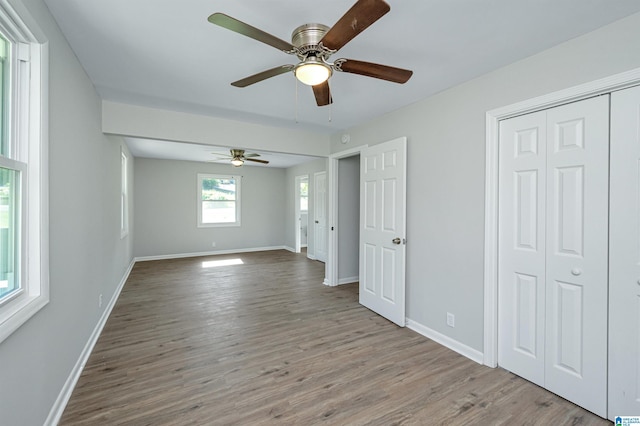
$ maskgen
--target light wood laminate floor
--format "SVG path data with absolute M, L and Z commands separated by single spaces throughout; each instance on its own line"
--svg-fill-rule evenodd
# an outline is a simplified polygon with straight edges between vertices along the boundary
M 298 425 L 521 425 L 610 424 L 602 419 L 506 371 L 482 366 L 408 329 L 398 327 L 359 305 L 357 284 L 333 288 L 322 285 L 325 265 L 285 251 L 267 252 L 143 262 L 136 264 L 81 376 L 61 420 L 60 425 L 240 425 L 269 424 Z M 243 264 L 225 265 L 220 261 L 239 262 Z

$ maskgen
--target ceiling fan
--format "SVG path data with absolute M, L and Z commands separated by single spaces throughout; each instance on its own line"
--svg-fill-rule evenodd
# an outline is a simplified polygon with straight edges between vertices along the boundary
M 212 23 L 269 45 L 289 54 L 298 56 L 300 62 L 295 65 L 287 64 L 270 69 L 231 83 L 235 87 L 245 87 L 292 70 L 298 80 L 305 84 L 312 86 L 317 105 L 324 106 L 332 103 L 328 80 L 335 71 L 357 74 L 398 83 L 406 83 L 414 72 L 408 70 L 374 63 L 342 58 L 329 63 L 328 58 L 372 24 L 390 11 L 390 6 L 383 0 L 359 0 L 330 28 L 321 24 L 313 23 L 301 25 L 293 31 L 290 43 L 222 13 L 215 13 L 209 16 L 208 21 Z
M 269 161 L 255 158 L 260 156 L 260 154 L 254 153 L 249 153 L 245 154 L 245 150 L 241 149 L 230 149 L 230 154 L 215 153 L 213 154 L 221 158 L 216 160 L 210 160 L 214 162 L 219 161 L 221 159 L 230 160 L 231 164 L 235 167 L 241 167 L 245 161 L 249 161 L 254 162 L 265 164 L 269 164 Z

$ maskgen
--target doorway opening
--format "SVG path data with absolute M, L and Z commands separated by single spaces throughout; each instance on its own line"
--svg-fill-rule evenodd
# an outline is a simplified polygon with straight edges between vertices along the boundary
M 337 284 L 340 285 L 359 282 L 359 253 L 360 223 L 360 154 L 338 159 L 337 186 L 337 226 L 338 232 L 336 236 L 337 242 Z

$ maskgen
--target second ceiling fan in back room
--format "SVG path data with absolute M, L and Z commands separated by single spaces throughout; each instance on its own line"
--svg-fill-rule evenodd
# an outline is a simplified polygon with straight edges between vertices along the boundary
M 241 149 L 230 149 L 230 154 L 222 153 L 213 153 L 217 158 L 209 161 L 213 162 L 228 161 L 235 167 L 241 167 L 244 163 L 246 161 L 254 162 L 264 164 L 269 164 L 269 161 L 256 158 L 260 156 L 260 154 L 254 153 L 245 153 L 245 150 Z
M 344 72 L 376 78 L 403 84 L 413 75 L 412 71 L 385 65 L 343 58 L 329 62 L 329 58 L 360 33 L 390 11 L 390 7 L 384 0 L 359 0 L 330 28 L 321 24 L 313 23 L 301 25 L 293 31 L 291 44 L 288 42 L 222 13 L 214 13 L 207 19 L 212 23 L 267 44 L 289 54 L 297 56 L 300 61 L 297 65 L 287 64 L 273 68 L 231 83 L 235 87 L 245 87 L 272 77 L 292 71 L 298 80 L 305 84 L 312 86 L 317 105 L 324 106 L 333 103 L 328 82 L 334 71 Z

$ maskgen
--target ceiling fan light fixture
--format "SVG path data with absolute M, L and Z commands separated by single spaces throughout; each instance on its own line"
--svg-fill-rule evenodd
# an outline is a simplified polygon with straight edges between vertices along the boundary
M 318 60 L 314 57 L 309 57 L 295 67 L 294 72 L 297 79 L 304 84 L 311 86 L 314 86 L 322 83 L 328 80 L 332 74 L 332 70 L 330 66 L 321 61 Z
M 243 165 L 244 163 L 244 161 L 240 158 L 236 157 L 231 160 L 231 164 L 235 167 L 239 167 Z

